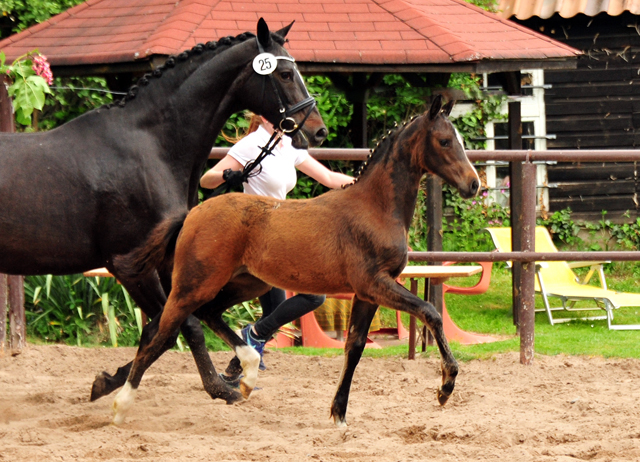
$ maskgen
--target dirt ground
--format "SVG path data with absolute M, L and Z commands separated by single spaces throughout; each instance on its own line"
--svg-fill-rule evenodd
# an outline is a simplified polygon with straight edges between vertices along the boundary
M 212 400 L 204 393 L 190 353 L 168 352 L 148 372 L 141 385 L 134 407 L 126 423 L 118 428 L 110 424 L 112 395 L 92 403 L 87 400 L 94 375 L 101 370 L 113 371 L 134 357 L 135 349 L 87 349 L 62 346 L 30 346 L 18 356 L 0 358 L 0 461 L 51 461 L 66 460 L 99 461 L 353 461 L 573 461 L 580 460 L 601 461 L 640 460 L 640 419 L 639 400 L 640 360 L 537 356 L 533 366 L 520 366 L 517 354 L 501 355 L 492 360 L 463 363 L 453 397 L 445 407 L 438 406 L 434 392 L 440 380 L 438 359 L 363 359 L 356 372 L 348 413 L 349 427 L 338 430 L 329 417 L 329 407 L 342 366 L 342 357 L 328 358 L 297 356 L 270 351 L 264 358 L 269 369 L 259 375 L 258 389 L 247 402 L 231 406 Z M 212 354 L 216 367 L 226 364 L 231 352 Z

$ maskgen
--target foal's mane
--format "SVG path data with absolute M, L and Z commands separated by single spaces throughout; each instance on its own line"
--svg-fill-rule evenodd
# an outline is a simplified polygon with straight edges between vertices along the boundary
M 139 79 L 137 83 L 131 86 L 125 96 L 117 101 L 102 106 L 107 109 L 114 107 L 124 107 L 127 102 L 135 98 L 142 87 L 147 86 L 154 80 L 161 78 L 165 72 L 175 68 L 179 69 L 184 68 L 185 63 L 189 63 L 189 58 L 195 55 L 202 55 L 205 59 L 198 61 L 193 68 L 188 70 L 189 74 L 201 65 L 213 58 L 222 52 L 238 44 L 255 37 L 254 33 L 247 32 L 234 36 L 223 37 L 217 41 L 210 41 L 205 44 L 200 43 L 188 50 L 186 50 L 177 55 L 172 55 L 167 58 L 165 63 L 152 71 L 145 74 Z M 286 40 L 275 33 L 271 33 L 271 38 L 278 44 L 282 46 Z
M 343 189 L 357 183 L 366 170 L 369 165 L 374 164 L 381 160 L 391 147 L 396 143 L 399 136 L 412 125 L 415 120 L 425 114 L 413 115 L 409 121 L 406 121 L 401 125 L 396 124 L 393 130 L 389 130 L 378 142 L 375 147 L 376 148 L 371 149 L 366 159 L 361 164 L 355 174 L 353 182 L 342 186 Z

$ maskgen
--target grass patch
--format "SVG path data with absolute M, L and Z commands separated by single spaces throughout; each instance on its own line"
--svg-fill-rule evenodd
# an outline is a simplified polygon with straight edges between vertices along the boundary
M 461 345 L 455 342 L 450 345 L 455 357 L 460 361 L 489 358 L 495 354 L 520 351 L 520 343 L 512 318 L 511 274 L 507 268 L 494 265 L 490 287 L 485 294 L 470 296 L 447 294 L 445 301 L 451 317 L 460 328 L 468 331 L 503 337 L 504 341 L 475 345 Z M 559 354 L 627 358 L 640 358 L 640 350 L 637 346 L 640 339 L 640 331 L 614 331 L 607 328 L 606 320 L 588 321 L 573 321 L 551 326 L 545 312 L 536 313 L 535 330 L 535 354 L 554 355 Z M 611 289 L 638 292 L 637 276 L 623 264 L 612 263 L 607 272 L 607 283 Z M 392 346 L 377 350 L 366 349 L 363 355 L 369 357 L 407 357 L 407 346 Z M 616 323 L 640 323 L 640 309 L 622 307 L 614 313 Z M 281 350 L 296 354 L 330 356 L 343 355 L 342 350 L 293 347 Z M 395 311 L 382 308 L 381 317 L 383 325 L 395 325 Z M 449 282 L 453 285 L 473 285 L 478 279 L 466 278 Z M 427 347 L 427 351 L 416 353 L 432 357 L 440 357 L 436 347 Z M 602 309 L 578 314 L 588 316 L 605 314 Z M 543 304 L 540 296 L 536 294 L 536 308 L 542 308 Z M 408 315 L 403 315 L 403 321 L 408 327 Z M 555 312 L 554 317 L 561 317 L 564 312 Z M 575 316 L 577 313 L 568 313 L 564 316 Z M 423 288 L 419 287 L 419 294 L 423 294 Z

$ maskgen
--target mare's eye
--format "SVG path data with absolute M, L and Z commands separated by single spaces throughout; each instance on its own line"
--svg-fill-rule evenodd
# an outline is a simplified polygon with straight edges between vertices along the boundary
M 280 77 L 284 80 L 293 80 L 293 73 L 291 72 L 282 72 L 280 75 Z
M 439 140 L 440 147 L 446 148 L 451 146 L 451 140 L 447 139 L 443 139 Z

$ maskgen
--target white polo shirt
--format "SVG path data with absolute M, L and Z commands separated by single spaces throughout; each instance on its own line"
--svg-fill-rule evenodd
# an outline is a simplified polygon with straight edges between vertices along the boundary
M 261 163 L 262 170 L 258 175 L 249 177 L 248 182 L 243 184 L 244 192 L 249 194 L 266 196 L 284 200 L 288 192 L 295 187 L 297 180 L 296 167 L 309 158 L 308 151 L 293 148 L 291 138 L 285 135 L 273 150 L 271 155 L 266 156 Z M 261 151 L 261 147 L 266 145 L 271 136 L 264 127 L 260 126 L 256 131 L 246 136 L 239 141 L 229 150 L 228 154 L 240 163 L 243 167 L 250 161 L 255 160 Z M 260 167 L 256 167 L 254 174 Z

